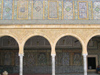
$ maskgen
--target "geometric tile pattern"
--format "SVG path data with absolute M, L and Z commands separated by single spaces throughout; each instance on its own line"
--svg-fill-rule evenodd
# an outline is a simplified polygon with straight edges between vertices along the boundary
M 58 7 L 59 7 L 58 11 L 59 19 L 63 19 L 63 1 L 58 1 Z
M 16 50 L 11 50 L 13 51 L 9 50 L 3 50 L 5 51 L 0 51 L 0 73 L 1 73 L 5 70 L 10 73 L 20 73 L 17 71 L 19 71 L 18 67 L 19 69 L 19 60 L 18 51 Z
M 17 17 L 17 0 L 14 0 L 13 3 L 13 10 L 12 19 L 15 19 L 16 21 Z
M 57 51 L 56 60 L 56 66 L 70 66 L 74 65 L 72 66 L 77 65 L 78 66 L 79 65 L 83 65 L 83 63 L 82 54 L 79 52 L 80 53 L 76 52 L 71 52 L 73 53 L 69 52 L 65 52 L 64 50 L 60 51 L 61 50 Z
M 58 5 L 58 1 L 49 1 L 48 4 L 48 19 L 59 19 L 59 17 L 58 12 L 59 14 L 58 9 L 59 9 Z
M 29 0 L 28 5 L 28 19 L 32 19 L 32 7 L 33 1 Z
M 43 19 L 43 1 L 41 0 L 34 0 L 33 3 L 33 7 L 32 5 L 33 9 L 33 13 L 32 11 L 33 17 L 32 15 L 33 19 Z
M 64 19 L 73 19 L 73 2 L 71 1 L 64 1 L 64 11 L 63 9 L 64 13 Z
M 2 7 L 3 5 L 2 0 L 0 0 L 0 19 L 2 19 L 2 10 L 3 12 Z
M 3 19 L 12 19 L 12 6 L 13 0 L 4 0 L 3 5 Z
M 72 19 L 83 19 L 87 20 L 90 19 L 88 20 L 93 19 L 100 19 L 100 2 L 98 1 L 76 1 L 68 0 L 70 1 L 64 0 L 58 0 L 54 1 L 48 0 L 28 0 L 24 1 L 20 0 L 0 0 L 0 19 L 4 20 L 8 19 L 8 20 L 10 19 L 11 20 L 15 19 L 14 20 L 20 19 L 21 20 L 30 19 L 28 20 L 33 19 L 65 19 L 63 20 Z
M 93 18 L 96 19 L 100 19 L 100 2 L 93 2 Z
M 58 65 L 62 65 L 62 59 L 63 55 L 62 57 L 62 52 L 57 52 L 56 59 L 56 67 Z
M 28 19 L 28 1 L 27 0 L 25 1 L 19 0 L 17 6 L 17 18 L 20 19 Z
M 93 19 L 93 12 L 92 1 L 88 1 L 88 13 L 89 19 Z
M 77 7 L 78 2 L 76 1 L 74 1 L 74 8 L 73 6 L 74 10 L 73 13 L 74 13 L 73 17 L 75 18 L 73 19 L 78 19 L 78 5 Z
M 43 1 L 43 19 L 48 19 L 48 1 Z
M 88 2 L 86 1 L 79 1 L 78 4 L 78 19 L 88 19 Z
M 69 63 L 70 58 L 70 54 L 68 52 L 64 52 L 66 53 L 63 53 L 63 65 L 69 65 L 70 61 Z
M 82 65 L 83 64 L 82 61 L 83 63 L 82 56 L 80 53 L 74 53 L 73 59 L 74 57 L 73 61 L 74 59 L 73 64 L 76 65 Z

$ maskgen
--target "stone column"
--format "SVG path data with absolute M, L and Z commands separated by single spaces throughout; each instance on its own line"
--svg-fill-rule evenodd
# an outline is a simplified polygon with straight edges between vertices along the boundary
M 84 65 L 84 75 L 87 75 L 87 55 L 89 54 L 83 54 L 83 58 L 84 62 L 83 61 Z
M 20 71 L 19 75 L 23 75 L 23 58 L 24 54 L 19 54 L 20 60 L 20 64 L 19 71 L 20 69 L 19 73 Z
M 55 58 L 56 54 L 51 54 L 52 58 L 52 75 L 55 75 Z

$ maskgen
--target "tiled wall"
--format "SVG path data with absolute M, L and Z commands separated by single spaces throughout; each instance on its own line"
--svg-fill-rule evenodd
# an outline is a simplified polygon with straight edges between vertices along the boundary
M 61 19 L 65 20 L 70 19 L 76 19 L 74 20 L 80 19 L 78 20 L 83 19 L 87 20 L 94 19 L 100 19 L 100 1 L 80 1 L 64 0 L 23 0 L 25 1 L 21 0 L 0 0 L 0 19 L 4 20 L 8 19 L 7 20 L 11 19 L 9 20 L 24 20 L 29 19 L 27 20 L 34 19 L 58 19 L 62 20 Z

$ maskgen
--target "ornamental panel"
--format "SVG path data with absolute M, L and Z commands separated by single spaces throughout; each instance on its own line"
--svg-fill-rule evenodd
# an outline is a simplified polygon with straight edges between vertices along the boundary
M 73 19 L 73 1 L 64 1 L 64 9 L 63 7 L 64 11 L 63 9 L 64 13 L 64 19 Z
M 3 19 L 12 19 L 12 10 L 13 0 L 3 0 Z
M 86 1 L 79 1 L 78 4 L 78 19 L 88 19 L 88 2 Z
M 8 51 L 3 54 L 5 54 L 4 57 L 4 65 L 12 65 L 12 64 L 11 60 L 12 62 L 11 52 L 8 52 Z
M 58 12 L 58 8 L 59 10 L 58 5 L 58 1 L 49 1 L 48 4 L 48 19 L 59 19 Z
M 47 65 L 47 56 L 46 52 L 39 52 L 37 55 L 37 65 Z
M 28 1 L 27 0 L 25 1 L 19 0 L 17 6 L 17 19 L 28 19 Z
M 81 53 L 74 53 L 73 58 L 73 65 L 83 65 L 83 62 Z
M 43 0 L 34 0 L 33 3 L 33 11 L 32 9 L 33 13 L 33 19 L 43 19 Z
M 70 61 L 69 63 L 70 59 L 70 55 L 69 57 L 70 54 L 68 52 L 64 52 L 63 55 L 63 59 L 62 57 L 63 61 L 63 65 L 66 66 L 64 65 L 69 65 Z
M 96 19 L 100 19 L 100 2 L 99 1 L 97 2 L 93 2 L 93 18 Z

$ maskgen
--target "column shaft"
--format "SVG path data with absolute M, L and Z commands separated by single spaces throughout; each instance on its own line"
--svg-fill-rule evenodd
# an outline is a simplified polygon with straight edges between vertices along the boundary
M 87 75 L 87 54 L 83 54 L 84 66 L 84 75 Z
M 23 57 L 24 55 L 23 54 L 19 54 L 20 60 L 20 64 L 19 71 L 20 69 L 19 73 L 20 71 L 19 75 L 23 75 Z
M 55 58 L 56 54 L 51 54 L 52 58 L 52 75 L 55 75 Z

